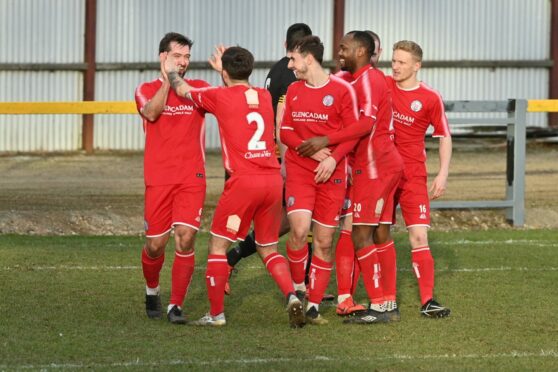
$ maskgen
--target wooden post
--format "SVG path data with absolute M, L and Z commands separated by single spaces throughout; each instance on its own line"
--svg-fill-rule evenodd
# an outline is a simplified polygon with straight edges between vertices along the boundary
M 550 57 L 553 61 L 553 65 L 550 69 L 549 78 L 549 99 L 558 99 L 558 0 L 551 0 L 551 9 L 550 42 Z M 558 113 L 550 113 L 548 116 L 548 123 L 549 127 L 558 128 Z
M 86 0 L 85 23 L 85 35 L 84 58 L 87 68 L 84 73 L 84 84 L 83 101 L 95 101 L 95 85 L 96 63 L 96 10 L 97 0 Z M 94 115 L 83 115 L 82 128 L 82 149 L 88 154 L 93 153 L 94 143 Z
M 333 37 L 333 41 L 332 60 L 336 61 L 338 58 L 337 54 L 339 45 L 341 40 L 344 35 L 344 24 L 345 4 L 345 0 L 334 0 L 334 12 L 333 16 L 334 18 L 333 22 L 334 24 Z M 332 69 L 332 72 L 336 72 L 338 70 L 338 66 Z

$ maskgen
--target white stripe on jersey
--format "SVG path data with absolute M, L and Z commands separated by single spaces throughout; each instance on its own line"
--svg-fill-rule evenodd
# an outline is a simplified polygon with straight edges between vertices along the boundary
M 349 92 L 350 92 L 353 103 L 353 110 L 356 118 L 358 119 L 359 116 L 359 112 L 357 104 L 358 102 L 355 90 L 354 89 L 351 84 L 344 80 L 334 75 L 330 75 L 330 78 L 334 81 L 338 82 L 347 87 L 348 87 Z
M 443 125 L 445 134 L 439 137 L 447 137 L 451 136 L 448 123 L 447 118 L 445 114 L 445 107 L 440 93 L 423 82 L 419 84 L 426 90 L 431 92 L 436 96 L 438 100 L 438 104 L 440 105 L 441 109 L 440 111 L 441 113 L 440 121 Z

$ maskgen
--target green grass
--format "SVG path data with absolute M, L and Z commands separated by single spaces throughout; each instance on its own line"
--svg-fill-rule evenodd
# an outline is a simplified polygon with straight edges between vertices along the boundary
M 0 236 L 0 307 L 2 315 L 0 330 L 0 370 L 28 369 L 173 370 L 345 370 L 350 369 L 371 370 L 556 370 L 558 363 L 558 268 L 556 230 L 507 231 L 431 233 L 431 246 L 436 263 L 436 298 L 453 309 L 451 318 L 434 320 L 420 318 L 417 287 L 410 265 L 410 254 L 405 235 L 396 235 L 399 268 L 398 283 L 402 322 L 369 326 L 347 326 L 336 316 L 334 307 L 321 307 L 330 324 L 323 327 L 308 326 L 297 330 L 289 329 L 281 295 L 257 258 L 252 257 L 240 263 L 238 272 L 231 282 L 233 293 L 226 300 L 227 326 L 220 330 L 170 325 L 166 320 L 154 321 L 146 319 L 143 302 L 144 287 L 140 264 L 141 237 L 56 237 Z M 203 277 L 205 266 L 207 235 L 203 234 L 198 237 L 196 260 L 198 265 L 184 308 L 190 320 L 201 316 L 208 308 Z M 172 249 L 169 249 L 161 280 L 164 301 L 168 301 Z M 359 287 L 356 298 L 364 302 L 365 292 Z M 330 292 L 335 292 L 335 282 L 332 277 Z

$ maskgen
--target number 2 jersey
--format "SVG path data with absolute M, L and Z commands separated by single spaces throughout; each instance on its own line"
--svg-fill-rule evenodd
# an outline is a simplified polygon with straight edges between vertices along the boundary
M 256 174 L 277 173 L 280 167 L 274 151 L 275 147 L 274 136 L 274 115 L 269 91 L 261 88 L 249 87 L 245 85 L 236 85 L 229 87 L 214 87 L 202 89 L 195 89 L 190 92 L 191 97 L 194 102 L 205 110 L 215 115 L 218 121 L 221 141 L 223 164 L 226 170 L 231 176 L 237 174 Z

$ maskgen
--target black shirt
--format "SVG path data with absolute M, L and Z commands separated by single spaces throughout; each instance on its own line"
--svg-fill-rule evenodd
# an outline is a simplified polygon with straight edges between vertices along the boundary
M 272 97 L 272 103 L 275 116 L 277 113 L 277 107 L 279 100 L 283 101 L 287 91 L 287 89 L 291 83 L 297 80 L 293 71 L 288 69 L 289 57 L 284 57 L 272 66 L 266 78 L 265 87 L 270 93 Z

